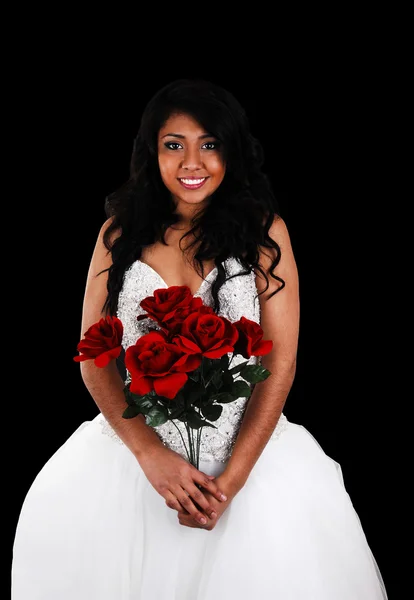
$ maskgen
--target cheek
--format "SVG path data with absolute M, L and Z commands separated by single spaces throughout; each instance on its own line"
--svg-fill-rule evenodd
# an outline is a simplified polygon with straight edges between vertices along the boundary
M 222 178 L 224 177 L 225 171 L 226 170 L 225 165 L 221 157 L 217 156 L 211 156 L 208 161 L 207 165 L 206 165 L 210 173 Z
M 173 178 L 175 178 L 176 168 L 175 161 L 166 159 L 165 157 L 161 157 L 158 162 L 159 166 L 160 173 L 164 183 L 169 181 Z

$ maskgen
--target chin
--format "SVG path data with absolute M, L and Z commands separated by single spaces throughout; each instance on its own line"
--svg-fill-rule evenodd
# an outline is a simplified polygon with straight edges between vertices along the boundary
M 175 198 L 180 202 L 191 205 L 199 205 L 207 202 L 208 201 L 210 196 L 205 194 L 204 193 L 202 197 L 196 195 L 194 192 L 190 192 L 190 194 L 182 194 L 179 196 L 176 195 Z

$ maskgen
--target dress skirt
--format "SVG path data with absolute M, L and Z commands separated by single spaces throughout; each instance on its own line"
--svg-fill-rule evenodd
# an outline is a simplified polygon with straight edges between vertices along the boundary
M 148 481 L 135 457 L 115 436 L 111 436 L 101 414 L 94 419 L 84 423 L 51 458 L 36 477 L 24 501 L 15 536 L 12 575 L 12 600 L 382 600 L 387 597 L 381 577 L 357 514 L 345 489 L 340 466 L 326 455 L 310 433 L 302 426 L 289 422 L 278 437 L 269 441 L 244 487 L 232 501 L 212 531 L 189 528 L 179 524 L 176 511 L 169 508 Z M 201 462 L 200 469 L 209 474 L 219 475 L 225 467 L 225 462 Z

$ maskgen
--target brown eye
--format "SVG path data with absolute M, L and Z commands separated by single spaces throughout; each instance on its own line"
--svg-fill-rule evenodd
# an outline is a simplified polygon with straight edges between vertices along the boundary
M 167 148 L 173 150 L 181 149 L 183 147 L 177 142 L 165 142 L 164 145 Z
M 213 141 L 215 142 L 206 142 L 203 146 L 204 149 L 211 150 L 218 150 L 220 145 L 219 142 Z

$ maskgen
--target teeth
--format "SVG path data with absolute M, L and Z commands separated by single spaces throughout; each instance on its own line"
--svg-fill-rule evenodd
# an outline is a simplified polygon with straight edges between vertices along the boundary
M 187 185 L 197 185 L 201 183 L 205 180 L 205 178 L 197 179 L 187 179 L 181 178 L 181 181 Z

